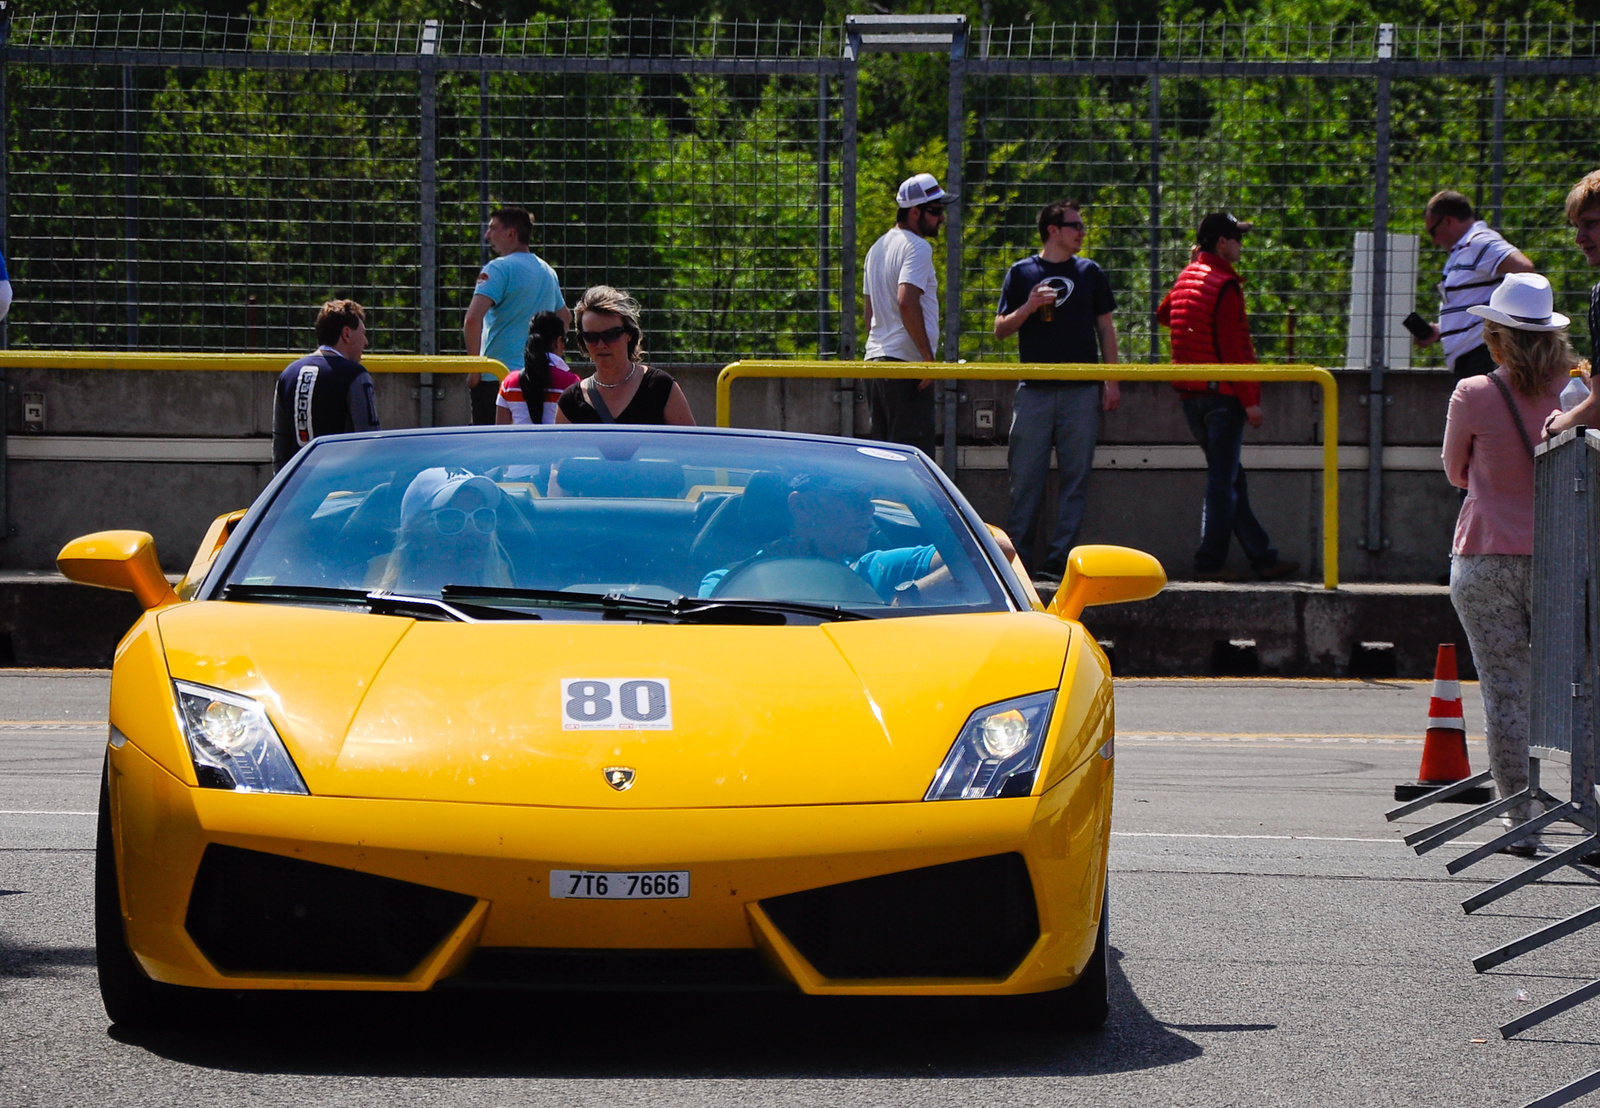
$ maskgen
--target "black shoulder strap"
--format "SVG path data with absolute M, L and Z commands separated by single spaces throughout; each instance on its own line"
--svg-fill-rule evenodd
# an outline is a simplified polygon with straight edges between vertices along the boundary
M 1535 450 L 1525 426 L 1521 418 L 1509 388 L 1496 373 L 1492 372 L 1486 375 L 1495 384 L 1503 399 L 1530 458 L 1535 458 Z
M 593 387 L 594 377 L 583 379 L 580 388 L 584 395 L 603 423 L 612 424 L 617 422 L 597 387 Z

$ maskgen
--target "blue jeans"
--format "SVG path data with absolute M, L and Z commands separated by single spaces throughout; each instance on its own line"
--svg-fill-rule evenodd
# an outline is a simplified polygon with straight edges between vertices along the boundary
M 1276 564 L 1279 555 L 1249 506 L 1245 473 L 1239 461 L 1246 418 L 1241 402 L 1229 394 L 1208 395 L 1183 395 L 1182 404 L 1188 423 L 1207 460 L 1207 483 L 1202 518 L 1202 540 L 1194 561 L 1195 572 L 1210 572 L 1221 568 L 1226 561 L 1231 536 L 1236 534 L 1250 564 L 1259 570 Z
M 1042 570 L 1058 573 L 1063 570 L 1080 528 L 1098 433 L 1102 394 L 1098 383 L 1044 384 L 1022 383 L 1016 390 L 1008 450 L 1010 509 L 1006 528 L 1026 566 L 1035 569 L 1033 555 L 1052 448 L 1056 451 L 1059 486 L 1056 526 Z

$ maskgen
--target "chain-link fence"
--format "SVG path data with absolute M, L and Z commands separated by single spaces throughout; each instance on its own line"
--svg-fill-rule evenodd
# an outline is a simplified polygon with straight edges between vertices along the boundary
M 1346 362 L 1356 234 L 1421 235 L 1421 205 L 1437 188 L 1458 188 L 1554 279 L 1561 309 L 1581 320 L 1589 277 L 1565 232 L 1561 201 L 1570 184 L 1600 161 L 1587 90 L 1600 65 L 1595 27 L 1042 26 L 962 28 L 943 60 L 846 52 L 846 28 L 663 20 L 551 21 L 522 25 L 308 24 L 191 15 L 24 17 L 5 48 L 4 234 L 19 296 L 8 331 L 12 345 L 241 350 L 303 347 L 313 306 L 332 294 L 363 300 L 386 349 L 452 352 L 483 251 L 480 225 L 493 206 L 519 203 L 535 213 L 535 249 L 558 269 L 569 299 L 594 282 L 625 286 L 645 302 L 652 357 L 669 363 L 855 352 L 860 258 L 893 217 L 892 182 L 922 168 L 962 178 L 959 274 L 940 274 L 959 300 L 961 357 L 1014 357 L 989 331 L 1005 267 L 1037 247 L 1037 208 L 1066 194 L 1081 198 L 1089 228 L 1086 249 L 1112 276 L 1125 357 L 1151 358 L 1153 306 L 1185 260 L 1198 216 L 1219 207 L 1256 222 L 1242 262 L 1258 348 L 1266 358 Z M 1430 316 L 1442 254 L 1423 240 L 1415 274 L 1417 307 Z M 917 65 L 918 99 L 892 74 Z
M 647 304 L 651 356 L 667 361 L 707 361 L 742 352 L 814 353 L 831 349 L 838 233 L 841 93 L 838 35 L 813 26 L 760 28 L 658 21 L 487 26 L 312 25 L 196 16 L 38 17 L 18 22 L 6 54 L 6 239 L 21 301 L 9 328 L 13 345 L 241 350 L 303 347 L 314 306 L 334 294 L 368 304 L 374 329 L 388 350 L 460 351 L 460 322 L 486 249 L 479 237 L 490 210 L 514 203 L 533 212 L 536 251 L 556 267 L 569 298 L 593 283 L 631 288 Z

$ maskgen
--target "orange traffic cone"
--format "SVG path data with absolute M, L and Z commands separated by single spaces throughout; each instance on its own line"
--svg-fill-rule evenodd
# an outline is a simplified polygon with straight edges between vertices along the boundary
M 1437 789 L 1472 776 L 1466 748 L 1464 720 L 1454 644 L 1439 644 L 1423 754 L 1417 782 L 1397 785 L 1394 792 L 1395 800 L 1411 800 Z M 1476 787 L 1448 798 L 1453 803 L 1483 804 L 1492 799 L 1491 790 L 1486 787 Z

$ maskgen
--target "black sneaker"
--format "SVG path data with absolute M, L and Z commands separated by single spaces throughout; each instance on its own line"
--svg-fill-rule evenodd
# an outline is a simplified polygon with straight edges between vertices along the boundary
M 1262 580 L 1276 580 L 1289 577 L 1298 572 L 1300 565 L 1296 561 L 1280 559 L 1266 566 L 1256 567 L 1255 571 L 1258 578 Z

